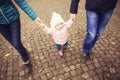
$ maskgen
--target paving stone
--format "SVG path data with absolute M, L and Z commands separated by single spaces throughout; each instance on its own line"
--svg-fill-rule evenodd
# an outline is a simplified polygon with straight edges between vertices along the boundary
M 8 72 L 7 71 L 7 76 L 9 76 L 13 74 L 12 70 Z
M 75 68 L 74 64 L 73 66 L 72 64 L 70 67 L 71 70 L 74 70 Z
M 89 74 L 87 73 L 83 73 L 82 76 L 83 79 L 88 79 L 89 78 Z
M 70 75 L 69 73 L 65 73 L 64 75 L 66 80 L 67 79 L 71 76 Z
M 86 80 L 93 80 L 93 78 L 89 78 Z
M 72 76 L 75 76 L 77 74 L 75 70 L 73 70 L 70 72 Z
M 76 70 L 79 75 L 80 74 L 84 72 L 81 68 L 77 69 Z
M 56 70 L 54 71 L 53 72 L 54 76 L 56 76 L 60 73 Z
M 99 78 L 100 77 L 96 76 L 92 78 L 95 80 L 99 80 Z
M 19 78 L 20 77 L 17 76 L 13 77 L 13 80 L 19 80 Z
M 53 73 L 52 72 L 48 72 L 50 73 L 47 73 L 47 77 L 50 78 L 52 78 Z
M 92 77 L 96 76 L 96 72 L 92 70 L 93 71 L 90 71 L 88 72 L 90 76 L 91 77 Z
M 72 60 L 71 62 L 72 64 L 76 64 L 77 62 L 77 60 Z
M 12 80 L 12 76 L 7 76 L 7 80 Z
M 99 74 L 103 72 L 104 71 L 100 68 L 95 71 Z
M 45 75 L 43 76 L 41 76 L 41 80 L 48 80 L 47 76 Z
M 87 68 L 89 67 L 84 66 L 83 68 L 82 66 L 83 71 L 85 71 L 85 72 L 90 70 Z
M 91 70 L 95 69 L 94 65 L 93 64 L 89 64 L 91 65 L 88 65 L 88 68 Z
M 68 67 L 69 66 L 72 65 L 71 61 L 70 61 L 66 63 Z
M 65 80 L 65 79 L 64 75 L 60 75 L 58 76 L 59 80 Z
M 93 65 L 95 65 L 95 67 L 100 67 L 101 65 L 97 62 Z
M 98 63 L 102 64 L 100 65 L 102 66 L 106 66 L 105 62 L 102 61 Z
M 19 74 L 19 76 L 24 76 L 25 75 L 24 71 L 20 71 Z
M 72 77 L 72 80 L 78 80 L 78 77 L 74 76 L 76 77 Z
M 76 68 L 80 68 L 80 64 L 78 62 L 76 65 Z
M 65 67 L 64 70 L 65 72 L 69 72 L 70 70 L 70 68 L 69 67 Z

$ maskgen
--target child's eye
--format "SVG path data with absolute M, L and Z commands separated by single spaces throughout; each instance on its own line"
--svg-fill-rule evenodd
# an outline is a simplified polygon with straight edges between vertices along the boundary
M 58 25 L 59 24 L 55 25 L 58 26 Z
M 60 23 L 60 25 L 63 25 L 63 23 Z

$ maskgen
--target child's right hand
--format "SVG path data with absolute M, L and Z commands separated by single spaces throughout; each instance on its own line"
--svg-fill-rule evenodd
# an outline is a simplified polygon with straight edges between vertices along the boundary
M 41 28 L 45 28 L 45 24 L 43 23 L 40 24 Z

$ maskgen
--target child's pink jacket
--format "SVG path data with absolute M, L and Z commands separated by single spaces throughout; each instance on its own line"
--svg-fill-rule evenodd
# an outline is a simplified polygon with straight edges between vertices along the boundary
M 61 44 L 61 45 L 65 44 L 68 40 L 68 28 L 70 28 L 71 27 L 73 23 L 72 19 L 69 19 L 64 25 L 63 29 L 61 30 L 56 30 L 55 28 L 51 27 L 52 28 L 45 27 L 43 30 L 47 33 L 51 35 L 53 39 L 56 44 Z

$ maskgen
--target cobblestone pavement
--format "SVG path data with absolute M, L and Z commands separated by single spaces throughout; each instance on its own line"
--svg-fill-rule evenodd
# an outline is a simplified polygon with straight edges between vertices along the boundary
M 53 41 L 50 36 L 46 35 L 40 28 L 39 26 L 30 20 L 26 14 L 20 9 L 20 13 L 22 13 L 21 17 L 22 31 L 21 29 L 22 37 L 22 41 L 24 45 L 28 50 L 30 54 L 30 58 L 33 66 L 33 71 L 32 75 L 26 75 L 23 67 L 21 58 L 17 51 L 0 35 L 0 80 L 120 80 L 120 27 L 120 9 L 119 11 L 120 5 L 120 0 L 118 0 L 118 4 L 109 23 L 106 28 L 99 40 L 96 44 L 92 51 L 92 55 L 93 59 L 86 62 L 87 63 L 82 63 L 80 59 L 83 41 L 85 36 L 86 31 L 85 12 L 84 6 L 85 4 L 85 0 L 81 0 L 79 7 L 78 17 L 76 21 L 71 29 L 69 29 L 69 45 L 67 49 L 65 51 L 64 57 L 61 58 L 57 52 L 54 45 L 55 45 Z M 69 11 L 70 1 L 72 0 L 27 0 L 28 2 L 31 6 L 38 14 L 41 19 L 49 26 L 50 19 L 51 17 L 51 13 L 55 11 L 61 14 L 66 21 L 69 17 Z

